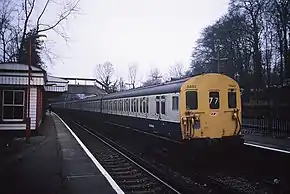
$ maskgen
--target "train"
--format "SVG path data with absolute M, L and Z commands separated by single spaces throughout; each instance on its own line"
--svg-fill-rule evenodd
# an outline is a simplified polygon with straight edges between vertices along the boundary
M 241 105 L 241 96 L 239 84 L 232 78 L 223 74 L 213 73 L 208 73 L 145 87 L 141 87 L 99 96 L 95 96 L 77 100 L 70 101 L 56 102 L 51 104 L 54 110 L 59 110 L 74 111 L 80 114 L 86 114 L 97 121 L 98 119 L 104 122 L 110 123 L 148 133 L 171 140 L 183 143 L 189 143 L 197 141 L 212 142 L 235 142 L 242 143 L 243 139 L 241 136 L 241 120 L 242 116 Z

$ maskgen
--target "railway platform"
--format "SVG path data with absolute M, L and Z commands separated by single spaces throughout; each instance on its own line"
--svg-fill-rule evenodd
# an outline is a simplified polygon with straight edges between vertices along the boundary
M 254 135 L 244 135 L 245 145 L 256 147 L 263 149 L 266 149 L 279 152 L 290 154 L 290 138 L 278 138 L 262 136 Z
M 1 182 L 0 193 L 123 193 L 122 191 L 110 176 L 94 157 L 81 141 L 61 119 L 55 114 L 48 114 L 45 119 L 40 129 L 41 136 L 31 137 L 30 144 L 25 143 L 25 138 L 19 138 L 13 141 L 10 153 L 2 152 L 0 159 L 0 180 Z

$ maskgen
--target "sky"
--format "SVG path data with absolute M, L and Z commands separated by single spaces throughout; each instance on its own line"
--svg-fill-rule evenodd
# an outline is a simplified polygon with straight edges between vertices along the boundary
M 214 22 L 227 12 L 229 0 L 80 0 L 80 14 L 70 18 L 62 25 L 64 30 L 70 38 L 70 41 L 66 43 L 61 37 L 52 31 L 48 33 L 47 44 L 50 48 L 52 52 L 57 53 L 58 57 L 54 62 L 54 65 L 47 63 L 49 73 L 54 76 L 71 77 L 83 77 L 90 78 L 96 76 L 95 65 L 109 61 L 114 65 L 115 70 L 114 75 L 115 79 L 121 77 L 128 81 L 128 65 L 134 63 L 138 63 L 137 76 L 137 81 L 140 83 L 147 78 L 151 68 L 157 67 L 163 75 L 167 76 L 170 66 L 178 63 L 182 63 L 186 69 L 189 67 L 191 54 L 196 41 L 200 36 L 202 29 Z M 50 9 L 49 17 L 55 17 L 55 13 Z

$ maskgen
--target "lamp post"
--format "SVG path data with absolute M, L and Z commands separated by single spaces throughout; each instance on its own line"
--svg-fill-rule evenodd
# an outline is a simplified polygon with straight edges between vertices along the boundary
M 229 59 L 227 58 L 220 58 L 220 55 L 219 50 L 218 48 L 217 57 L 218 58 L 212 58 L 212 60 L 217 60 L 218 62 L 218 73 L 220 73 L 220 61 L 225 61 Z
M 46 35 L 42 35 L 36 34 L 38 35 L 29 36 L 29 40 L 28 38 L 29 44 L 29 49 L 28 53 L 29 57 L 28 68 L 28 80 L 27 97 L 27 118 L 26 135 L 26 140 L 28 143 L 30 139 L 31 125 L 30 108 L 30 96 L 31 78 L 31 74 L 32 56 L 32 38 L 34 39 L 42 37 L 47 37 Z

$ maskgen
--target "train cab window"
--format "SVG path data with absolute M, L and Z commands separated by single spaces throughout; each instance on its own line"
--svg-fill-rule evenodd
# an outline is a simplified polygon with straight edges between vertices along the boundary
M 219 96 L 219 92 L 215 92 L 217 91 L 213 92 L 209 92 L 209 105 L 210 109 L 219 109 L 220 107 Z
M 198 100 L 197 91 L 187 91 L 186 94 L 186 109 L 189 110 L 194 110 L 198 109 Z
M 178 96 L 173 96 L 172 99 L 172 110 L 178 110 L 179 106 L 178 108 Z
M 236 91 L 232 90 L 230 91 L 228 91 L 228 108 L 236 108 L 237 107 L 236 96 Z
M 165 96 L 162 96 L 161 99 L 161 114 L 165 114 Z

